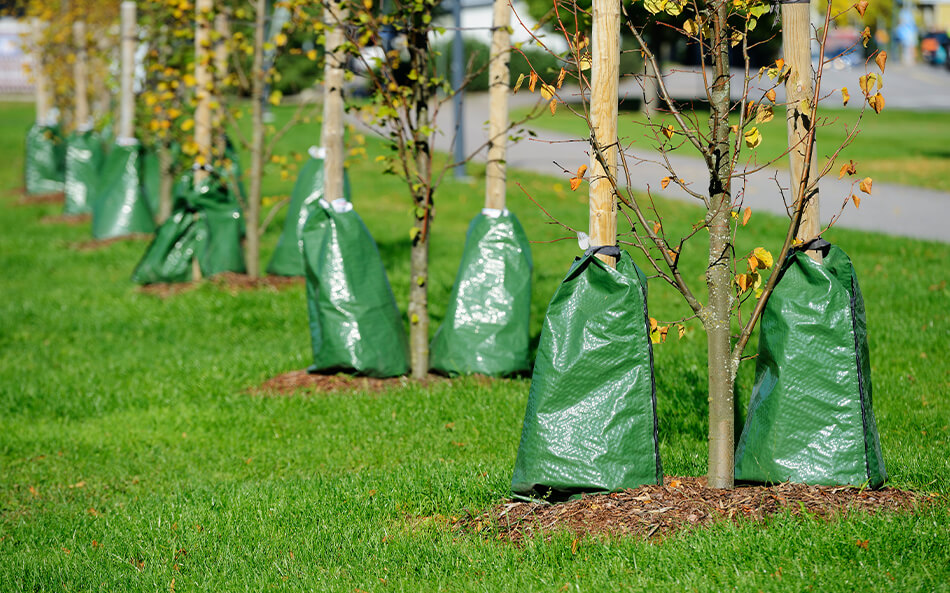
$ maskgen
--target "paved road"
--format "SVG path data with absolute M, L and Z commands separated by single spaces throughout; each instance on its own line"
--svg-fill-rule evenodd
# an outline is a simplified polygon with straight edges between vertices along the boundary
M 863 194 L 860 209 L 848 204 L 836 225 L 842 227 L 950 242 L 950 193 L 876 182 L 871 197 Z M 510 168 L 554 175 L 564 175 L 556 162 L 571 170 L 589 161 L 586 143 L 564 135 L 538 130 L 538 138 L 528 138 L 509 146 L 508 163 Z M 914 86 L 907 92 L 889 92 L 894 80 L 917 80 L 923 88 L 915 97 L 931 108 L 930 96 L 939 93 L 942 107 L 950 110 L 950 75 L 918 67 L 901 71 L 889 68 L 886 81 L 888 107 L 896 107 L 914 98 Z M 789 174 L 781 169 L 768 169 L 751 176 L 737 199 L 754 210 L 783 214 L 785 209 L 778 186 L 789 187 Z M 630 186 L 636 190 L 650 190 L 665 197 L 696 202 L 687 193 L 672 184 L 665 190 L 660 190 L 660 180 L 670 174 L 656 160 L 656 153 L 633 150 L 626 153 L 631 166 Z M 467 123 L 466 146 L 470 152 L 486 141 L 487 95 L 470 95 L 466 98 L 465 117 Z M 835 173 L 820 180 L 819 189 L 822 202 L 822 220 L 826 225 L 853 191 L 848 180 L 839 181 Z M 708 182 L 705 166 L 697 158 L 672 156 L 671 161 L 679 176 L 702 194 Z M 439 113 L 441 129 L 450 131 L 454 128 L 450 104 Z M 532 95 L 520 93 L 512 98 L 513 106 L 532 100 Z M 450 151 L 451 134 L 445 134 L 437 148 Z M 476 155 L 476 160 L 485 160 L 485 150 Z M 857 75 L 852 68 L 848 76 L 856 79 Z M 685 81 L 677 88 L 682 89 L 689 81 Z M 670 91 L 683 97 L 684 92 Z M 931 79 L 918 79 L 930 75 Z

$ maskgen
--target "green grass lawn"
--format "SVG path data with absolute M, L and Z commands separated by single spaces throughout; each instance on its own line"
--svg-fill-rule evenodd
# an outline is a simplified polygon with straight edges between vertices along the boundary
M 929 112 L 888 109 L 877 115 L 869 108 L 859 123 L 857 111 L 849 109 L 820 108 L 819 115 L 822 126 L 817 133 L 819 164 L 823 164 L 832 153 L 839 148 L 855 125 L 859 125 L 860 132 L 854 142 L 842 151 L 832 174 L 836 176 L 841 164 L 854 160 L 862 177 L 871 176 L 874 180 L 935 189 L 950 193 L 950 112 Z M 780 157 L 787 148 L 786 122 L 783 108 L 777 107 L 771 121 L 757 125 L 762 135 L 762 142 L 752 154 L 745 146 L 743 159 L 753 158 L 760 165 Z M 633 149 L 654 150 L 657 145 L 646 117 L 640 111 L 620 111 L 619 137 Z M 585 138 L 589 136 L 584 120 L 562 107 L 553 117 L 547 111 L 532 122 L 533 126 Z M 699 156 L 691 144 L 682 145 L 685 137 L 676 135 L 670 145 L 680 145 L 676 153 L 688 156 Z M 679 129 L 672 117 L 662 113 L 655 116 L 653 123 L 672 124 Z M 708 117 L 707 112 L 699 112 L 699 122 L 705 127 Z M 514 111 L 515 118 L 528 114 L 526 109 Z M 783 157 L 775 166 L 787 167 L 787 157 Z
M 651 542 L 622 538 L 586 538 L 572 551 L 572 536 L 563 533 L 515 546 L 450 528 L 451 518 L 481 511 L 506 499 L 528 390 L 526 379 L 409 385 L 389 392 L 269 397 L 249 395 L 245 390 L 277 374 L 306 366 L 310 359 L 304 288 L 231 294 L 211 284 L 165 300 L 137 292 L 128 277 L 145 248 L 144 242 L 123 242 L 93 251 L 75 251 L 70 243 L 89 238 L 87 227 L 42 224 L 40 218 L 58 213 L 56 206 L 18 206 L 10 190 L 0 198 L 0 571 L 1 591 L 642 591 L 934 591 L 950 589 L 950 391 L 949 245 L 833 229 L 828 235 L 854 258 L 867 304 L 876 411 L 887 468 L 894 486 L 940 494 L 935 504 L 914 514 L 857 515 L 832 523 L 783 515 L 761 524 L 722 525 Z M 706 460 L 705 338 L 698 327 L 656 348 L 661 454 L 667 475 L 702 475 Z M 351 161 L 354 202 L 377 240 L 403 312 L 408 291 L 410 205 L 396 179 L 378 176 L 373 158 L 382 148 L 370 139 L 369 156 Z M 440 191 L 432 248 L 431 292 L 433 331 L 442 317 L 468 222 L 482 205 L 481 169 L 470 184 L 449 181 Z M 585 226 L 587 208 L 582 195 L 555 189 L 556 180 L 513 172 L 508 199 L 534 241 L 561 236 L 513 183 L 520 182 L 550 210 L 574 226 Z M 536 245 L 532 330 L 537 335 L 547 302 L 578 251 L 573 241 Z M 0 104 L 0 189 L 21 186 L 23 136 L 33 111 L 27 106 Z M 782 221 L 757 213 L 740 241 L 740 251 L 760 244 L 778 250 Z M 655 283 L 650 292 L 651 316 L 675 320 L 686 308 Z M 685 204 L 668 203 L 667 227 L 686 227 L 701 214 Z M 315 128 L 298 128 L 284 139 L 285 148 L 301 152 L 320 135 Z M 704 255 L 699 245 L 682 253 L 691 281 L 701 280 Z M 293 180 L 282 181 L 274 169 L 268 177 L 267 194 L 288 193 Z M 753 368 L 746 364 L 739 379 L 740 399 L 747 402 Z M 265 262 L 277 239 L 279 223 L 264 236 Z

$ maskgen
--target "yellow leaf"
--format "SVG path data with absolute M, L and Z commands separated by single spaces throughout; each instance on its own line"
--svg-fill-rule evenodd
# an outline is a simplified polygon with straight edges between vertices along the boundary
M 661 180 L 661 187 L 662 189 L 666 189 L 670 183 L 671 179 L 669 176 L 665 177 Z
M 661 224 L 659 222 L 655 222 L 653 228 L 654 235 L 659 235 L 662 228 Z
M 877 94 L 868 98 L 868 103 L 876 113 L 880 113 L 884 109 L 885 103 L 884 97 L 881 93 L 877 93 Z
M 863 47 L 867 48 L 868 42 L 870 41 L 871 35 L 870 28 L 866 26 L 861 35 Z
M 757 110 L 756 117 L 756 123 L 766 123 L 772 120 L 774 116 L 773 107 L 764 105 L 759 105 Z
M 271 94 L 268 100 L 271 104 L 275 106 L 279 106 L 282 98 L 282 92 L 278 90 L 274 90 Z
M 760 144 L 762 139 L 761 135 L 756 127 L 752 127 L 744 133 L 744 139 L 746 144 L 750 149 L 754 149 Z
M 859 189 L 863 192 L 870 195 L 872 191 L 872 187 L 873 181 L 871 177 L 866 177 L 859 183 Z
M 848 90 L 847 87 L 842 87 L 841 92 L 842 98 L 842 102 L 843 106 L 847 105 L 850 99 L 850 95 Z
M 580 185 L 582 181 L 582 179 L 577 177 L 574 177 L 569 180 L 571 190 L 573 191 L 577 190 Z
M 749 276 L 745 274 L 737 274 L 735 277 L 735 283 L 738 287 L 740 289 L 740 293 L 744 293 L 748 289 L 749 285 Z
M 529 91 L 533 93 L 535 90 L 538 79 L 538 75 L 535 71 L 531 71 L 529 79 Z
M 784 59 L 780 58 L 778 59 L 777 59 L 775 63 L 776 67 L 780 74 L 784 69 L 785 63 Z
M 760 261 L 754 255 L 750 255 L 747 259 L 747 263 L 749 271 L 754 273 L 760 266 Z
M 691 19 L 687 19 L 683 24 L 683 28 L 687 35 L 693 37 L 697 35 L 699 29 L 695 22 Z
M 686 333 L 686 328 L 684 325 L 680 324 L 677 327 L 678 332 L 678 336 L 681 340 L 685 335 Z
M 766 97 L 773 103 L 775 103 L 776 99 L 776 91 L 773 89 L 769 89 L 766 93 Z
M 513 93 L 517 93 L 521 86 L 525 78 L 525 74 L 521 73 L 518 78 L 513 88 Z
M 312 49 L 308 51 L 306 55 L 309 60 L 314 61 L 317 59 L 317 51 L 314 49 Z
M 584 71 L 589 70 L 592 66 L 592 62 L 591 58 L 589 54 L 586 54 L 580 58 L 578 64 L 579 70 Z
M 549 108 L 552 115 L 556 114 L 557 105 L 557 101 L 556 99 L 552 99 L 549 104 Z
M 654 318 L 650 317 L 649 321 L 650 323 L 650 328 L 651 332 L 657 329 L 658 325 L 658 321 Z
M 188 132 L 194 128 L 195 123 L 193 119 L 190 118 L 182 122 L 181 126 L 182 131 Z
M 275 37 L 275 42 L 276 46 L 281 47 L 287 44 L 288 36 L 284 33 L 278 33 Z
M 762 247 L 758 247 L 753 251 L 753 255 L 764 265 L 758 267 L 765 269 L 770 269 L 774 262 L 772 254 L 768 251 Z
M 855 4 L 855 8 L 859 14 L 863 17 L 867 8 L 869 4 L 869 0 L 861 0 Z
M 561 88 L 567 72 L 564 68 L 561 68 L 557 81 L 557 88 L 559 89 Z
M 582 165 L 578 167 L 576 175 L 578 178 L 582 178 L 585 176 L 586 172 L 588 169 L 587 165 Z
M 855 194 L 852 194 L 851 198 L 857 208 L 859 208 L 861 200 L 861 198 Z
M 887 59 L 887 51 L 880 51 L 875 58 L 875 61 L 882 73 L 884 72 Z
M 843 165 L 839 171 L 839 179 L 843 178 L 846 174 L 848 175 L 852 175 L 856 174 L 856 167 L 852 159 L 849 162 Z
M 662 130 L 663 134 L 669 139 L 674 135 L 675 131 L 674 127 L 672 125 L 668 125 L 662 128 Z
M 555 92 L 555 88 L 552 86 L 542 82 L 540 93 L 543 99 L 547 101 L 551 100 L 554 96 Z
M 371 0 L 364 0 L 363 5 L 366 11 L 372 10 L 373 6 L 373 1 Z
M 183 76 L 183 82 L 188 86 L 195 86 L 197 83 L 197 81 L 193 74 L 188 73 Z
M 742 222 L 742 225 L 745 226 L 748 222 L 750 220 L 751 214 L 751 207 L 746 207 L 744 211 Z

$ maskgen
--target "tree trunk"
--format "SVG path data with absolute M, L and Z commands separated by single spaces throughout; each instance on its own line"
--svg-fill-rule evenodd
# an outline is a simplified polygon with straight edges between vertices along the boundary
M 262 70 L 265 29 L 266 0 L 256 0 L 255 5 L 256 14 L 254 38 L 253 64 L 251 69 L 252 85 L 251 97 L 252 115 L 251 164 L 248 201 L 246 207 L 245 216 L 247 232 L 245 243 L 245 257 L 248 276 L 254 279 L 260 277 L 259 252 L 259 227 L 264 159 L 264 126 L 262 100 L 265 74 Z
M 490 90 L 489 127 L 489 143 L 486 167 L 486 188 L 485 207 L 502 210 L 506 207 L 506 151 L 508 120 L 509 65 L 510 59 L 510 36 L 509 32 L 510 12 L 508 0 L 494 0 L 491 60 L 489 67 Z
M 345 150 L 344 137 L 344 101 L 343 90 L 345 71 L 346 52 L 342 47 L 345 41 L 344 29 L 348 13 L 342 2 L 330 2 L 325 8 L 325 20 L 326 26 L 323 121 L 321 139 L 321 143 L 325 150 L 324 169 L 324 197 L 328 202 L 345 197 L 344 191 Z
M 814 75 L 811 64 L 810 4 L 800 2 L 795 4 L 782 3 L 783 56 L 791 71 L 786 83 L 788 140 L 790 165 L 790 191 L 793 201 L 797 201 L 803 180 L 808 186 L 814 181 L 817 159 L 814 149 L 810 151 L 810 167 L 806 168 L 809 146 L 806 142 L 810 127 L 811 103 L 814 99 L 812 82 Z M 817 187 L 804 195 L 802 220 L 795 236 L 800 240 L 808 241 L 818 236 L 820 229 L 818 192 Z M 819 251 L 807 251 L 808 256 L 820 262 L 822 257 Z M 808 105 L 807 109 L 802 109 L 803 100 Z M 811 139 L 813 145 L 815 140 L 813 135 Z
M 615 194 L 608 173 L 616 178 L 617 168 L 617 134 L 620 34 L 620 0 L 593 0 L 591 108 L 592 137 L 602 152 L 603 164 L 595 151 L 591 151 L 589 202 L 589 233 L 591 246 L 616 246 L 617 212 Z M 616 266 L 616 258 L 604 255 L 596 255 L 607 265 Z
M 164 144 L 160 144 L 158 152 L 160 176 L 159 195 L 159 210 L 157 214 L 156 222 L 160 224 L 167 220 L 171 213 L 172 208 L 174 179 L 173 162 L 170 147 Z
M 135 102 L 133 82 L 134 76 L 134 63 L 137 40 L 136 35 L 136 2 L 127 0 L 121 3 L 122 52 L 120 85 L 121 91 L 120 114 L 118 138 L 128 139 L 134 137 L 134 114 Z
M 410 353 L 412 378 L 420 380 L 428 376 L 429 352 L 428 277 L 429 236 L 432 221 L 431 170 L 431 156 L 426 129 L 430 126 L 429 117 L 430 84 L 426 76 L 421 76 L 414 88 L 413 104 L 416 111 L 416 121 L 413 140 L 417 179 L 413 190 L 414 208 L 414 228 L 412 240 L 410 290 L 408 310 L 410 321 Z M 428 41 L 426 28 L 418 20 L 407 34 L 412 66 L 417 73 L 428 73 Z
M 90 126 L 90 115 L 87 83 L 88 77 L 86 31 L 85 21 L 77 20 L 73 25 L 73 30 L 75 50 L 75 61 L 73 65 L 75 105 L 75 113 L 74 122 L 78 130 L 87 130 Z
M 231 36 L 228 12 L 221 11 L 216 15 L 214 25 L 217 36 L 214 55 L 216 98 L 218 106 L 215 116 L 215 128 L 217 132 L 215 138 L 215 149 L 216 157 L 223 160 L 227 147 L 227 136 L 224 123 L 225 119 L 224 114 L 225 105 L 224 100 L 224 88 L 228 73 L 228 63 L 229 53 L 228 42 Z
M 713 15 L 712 22 L 714 35 L 712 51 L 714 78 L 711 90 L 710 121 L 713 143 L 712 165 L 710 169 L 710 209 L 708 214 L 710 238 L 708 267 L 706 273 L 709 301 L 701 317 L 707 333 L 709 392 L 709 436 L 708 483 L 710 488 L 732 488 L 734 484 L 734 391 L 735 364 L 732 360 L 730 322 L 734 296 L 730 266 L 732 249 L 729 225 L 731 208 L 731 163 L 729 114 L 730 110 L 729 34 L 727 24 L 728 9 L 726 2 L 720 2 Z

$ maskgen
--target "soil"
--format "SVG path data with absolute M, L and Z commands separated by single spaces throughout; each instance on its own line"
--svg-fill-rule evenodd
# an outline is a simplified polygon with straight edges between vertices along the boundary
M 20 199 L 16 203 L 17 205 L 26 206 L 37 205 L 56 204 L 60 205 L 64 204 L 65 196 L 63 192 L 56 192 L 41 194 L 29 195 L 20 189 L 21 195 Z
M 90 214 L 82 214 L 72 215 L 60 214 L 62 215 L 51 216 L 47 216 L 40 219 L 41 224 L 61 224 L 71 226 L 80 226 L 90 223 L 92 218 Z
M 154 235 L 143 233 L 137 233 L 105 239 L 92 239 L 68 244 L 73 249 L 79 251 L 92 251 L 106 247 L 117 243 L 129 241 L 140 241 L 151 240 Z
M 666 477 L 663 485 L 650 485 L 617 493 L 589 495 L 560 504 L 512 501 L 501 504 L 478 516 L 462 519 L 456 525 L 459 529 L 487 533 L 501 540 L 515 542 L 538 534 L 547 535 L 566 528 L 579 536 L 600 534 L 632 536 L 646 539 L 658 538 L 691 528 L 703 527 L 719 521 L 762 520 L 773 515 L 788 513 L 795 516 L 806 516 L 827 520 L 845 516 L 851 512 L 908 511 L 930 500 L 928 496 L 890 488 L 871 490 L 852 487 L 813 486 L 789 483 L 770 486 L 738 486 L 731 490 L 709 489 L 705 477 Z
M 277 291 L 296 286 L 302 286 L 306 283 L 303 277 L 295 277 L 268 275 L 253 279 L 246 275 L 230 272 L 224 272 L 211 277 L 210 281 L 218 286 L 227 290 L 233 294 L 238 292 L 261 289 L 269 289 L 273 291 Z
M 406 386 L 413 380 L 405 376 L 384 379 L 369 377 L 361 377 L 345 374 L 311 374 L 304 370 L 296 370 L 276 376 L 249 390 L 250 394 L 268 396 L 305 395 L 309 393 L 332 393 L 371 392 L 376 393 Z M 430 374 L 424 383 L 431 383 L 449 381 L 443 376 Z

